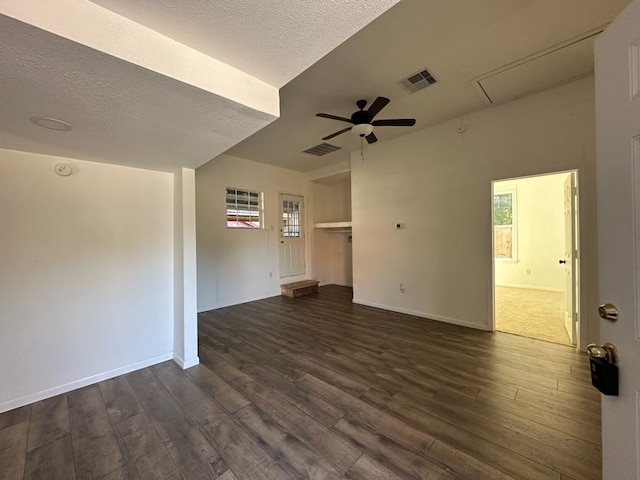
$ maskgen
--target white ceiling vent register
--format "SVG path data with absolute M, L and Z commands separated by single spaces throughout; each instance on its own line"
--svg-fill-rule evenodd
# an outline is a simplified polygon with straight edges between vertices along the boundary
M 604 30 L 604 25 L 558 44 L 486 73 L 471 80 L 472 85 L 487 104 L 498 104 L 569 82 L 591 74 L 594 70 L 593 52 L 595 37 Z
M 333 152 L 341 149 L 341 147 L 327 143 L 322 143 L 303 151 L 303 153 L 306 153 L 317 156 L 322 156 Z
M 423 89 L 437 82 L 436 80 L 430 72 L 425 68 L 419 71 L 414 73 L 403 79 L 398 82 L 407 92 L 411 94 Z

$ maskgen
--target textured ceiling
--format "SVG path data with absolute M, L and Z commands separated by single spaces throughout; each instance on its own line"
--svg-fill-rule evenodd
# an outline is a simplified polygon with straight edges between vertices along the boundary
M 275 117 L 148 70 L 4 16 L 0 16 L 0 92 L 2 99 L 0 114 L 0 146 L 4 148 L 156 169 L 168 170 L 176 166 L 197 167 L 265 125 Z M 62 119 L 73 126 L 73 131 L 62 133 L 36 127 L 29 120 L 31 116 L 49 116 Z
M 609 22 L 627 5 L 629 0 L 565 0 L 561 1 L 539 0 L 514 1 L 496 0 L 469 1 L 433 0 L 403 0 L 289 83 L 281 91 L 281 118 L 228 151 L 233 155 L 301 171 L 310 171 L 348 160 L 350 151 L 360 148 L 359 139 L 347 133 L 328 141 L 344 148 L 321 158 L 300 152 L 321 142 L 321 138 L 348 125 L 341 122 L 314 117 L 318 111 L 347 117 L 356 110 L 355 101 L 361 98 L 371 100 L 380 95 L 390 98 L 392 103 L 382 111 L 377 118 L 415 117 L 418 124 L 412 128 L 384 127 L 375 129 L 380 142 L 487 107 L 470 82 L 475 77 L 560 43 Z M 428 67 L 439 82 L 410 96 L 395 82 L 423 67 Z
M 100 5 L 252 75 L 276 87 L 282 86 L 400 0 L 351 0 L 347 1 L 253 0 L 90 0 Z
M 0 147 L 147 168 L 167 170 L 182 166 L 198 167 L 274 120 L 279 111 L 277 82 L 285 83 L 398 0 L 360 0 L 321 2 L 302 2 L 287 0 L 181 2 L 145 1 L 128 2 L 133 18 L 127 18 L 124 4 L 115 12 L 87 0 L 58 0 L 51 2 L 36 0 L 1 0 L 0 5 Z M 28 122 L 31 116 L 48 116 L 71 123 L 74 130 L 64 133 L 41 129 Z M 170 27 L 161 32 L 152 29 L 157 15 L 169 21 Z M 182 43 L 190 33 L 206 43 L 198 45 L 203 51 Z M 202 29 L 214 31 L 210 36 L 201 37 Z M 249 73 L 240 68 L 260 65 Z

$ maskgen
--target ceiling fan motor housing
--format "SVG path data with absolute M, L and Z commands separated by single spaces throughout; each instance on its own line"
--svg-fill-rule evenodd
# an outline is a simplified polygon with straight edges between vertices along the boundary
M 364 111 L 360 110 L 355 112 L 351 115 L 351 121 L 356 125 L 362 124 L 366 124 L 370 123 L 372 119 L 371 118 L 368 112 L 369 111 Z

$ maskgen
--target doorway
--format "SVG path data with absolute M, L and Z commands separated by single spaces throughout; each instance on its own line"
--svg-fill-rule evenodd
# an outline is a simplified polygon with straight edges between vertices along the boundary
M 280 194 L 280 217 L 281 221 L 280 230 L 279 253 L 278 258 L 280 278 L 301 275 L 305 275 L 305 240 L 303 234 L 304 224 L 303 220 L 304 210 L 304 198 L 300 196 L 285 194 Z
M 496 330 L 540 340 L 569 345 L 576 345 L 579 331 L 579 294 L 578 231 L 577 227 L 578 211 L 577 171 L 569 171 L 529 177 L 492 181 L 493 277 L 494 323 Z

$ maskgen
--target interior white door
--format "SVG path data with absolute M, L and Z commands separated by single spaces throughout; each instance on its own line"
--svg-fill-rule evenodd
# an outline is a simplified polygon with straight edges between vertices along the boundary
M 601 303 L 613 303 L 619 311 L 619 320 L 615 323 L 605 320 L 600 322 L 600 342 L 613 342 L 619 350 L 619 397 L 602 396 L 603 470 L 605 480 L 640 479 L 639 453 L 640 411 L 640 351 L 638 305 L 640 298 L 640 25 L 640 0 L 634 0 L 597 40 L 595 54 L 597 167 L 598 239 L 599 274 L 599 299 Z
M 575 173 L 570 173 L 564 184 L 564 258 L 560 261 L 564 261 L 565 279 L 565 328 L 572 344 L 576 342 L 577 331 L 576 284 L 575 280 L 576 276 L 577 257 L 576 252 L 575 198 L 576 193 L 575 180 Z
M 304 215 L 304 199 L 300 196 L 280 194 L 280 222 L 279 265 L 279 277 L 285 277 L 303 275 L 305 272 L 305 247 L 303 213 Z

